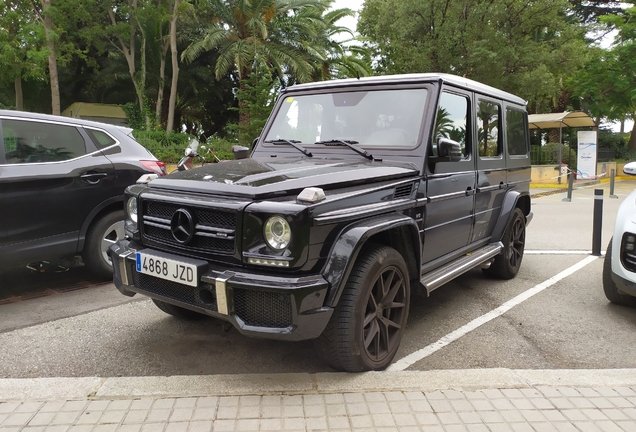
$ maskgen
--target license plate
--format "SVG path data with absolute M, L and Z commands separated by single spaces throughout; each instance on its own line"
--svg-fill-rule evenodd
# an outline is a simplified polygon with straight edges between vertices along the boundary
M 195 287 L 198 285 L 198 274 L 196 265 L 186 263 L 174 260 L 147 254 L 146 253 L 136 252 L 136 268 L 137 272 L 163 279 Z

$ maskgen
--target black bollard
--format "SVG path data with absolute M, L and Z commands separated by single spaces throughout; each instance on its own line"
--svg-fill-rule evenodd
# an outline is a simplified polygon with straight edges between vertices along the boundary
M 610 194 L 609 198 L 614 199 L 618 199 L 618 195 L 617 197 L 614 193 L 615 181 L 615 170 L 613 169 L 611 169 L 610 174 Z
M 602 223 L 603 203 L 603 189 L 594 189 L 594 205 L 593 228 L 592 251 L 592 255 L 601 256 Z
M 573 182 L 574 176 L 574 172 L 570 171 L 568 175 L 568 188 L 567 197 L 563 199 L 562 200 L 562 201 L 567 202 L 571 202 L 572 198 Z

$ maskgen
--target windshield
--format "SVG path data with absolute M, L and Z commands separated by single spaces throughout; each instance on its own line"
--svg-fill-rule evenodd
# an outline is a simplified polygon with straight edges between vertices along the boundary
M 319 141 L 342 140 L 357 142 L 359 146 L 392 147 L 416 147 L 426 101 L 427 89 L 419 89 L 344 92 L 328 94 L 305 95 L 285 98 L 265 139 L 266 141 L 283 139 L 296 141 L 303 144 L 312 144 Z

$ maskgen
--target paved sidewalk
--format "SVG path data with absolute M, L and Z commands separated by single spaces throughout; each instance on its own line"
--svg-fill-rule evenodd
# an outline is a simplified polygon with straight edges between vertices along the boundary
M 0 379 L 0 432 L 18 431 L 77 432 L 138 431 L 194 432 L 203 431 L 358 431 L 494 432 L 636 431 L 636 370 L 528 370 L 487 369 L 483 370 L 406 372 L 383 372 L 360 374 L 325 373 L 319 374 L 237 375 L 164 377 Z

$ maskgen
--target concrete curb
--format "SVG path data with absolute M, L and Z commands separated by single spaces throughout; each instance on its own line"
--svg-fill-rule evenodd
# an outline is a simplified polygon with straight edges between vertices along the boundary
M 224 375 L 156 377 L 69 378 L 0 379 L 0 401 L 95 399 L 119 399 L 181 397 L 224 396 L 286 394 L 320 394 L 401 391 L 474 390 L 510 388 L 555 387 L 625 387 L 636 386 L 636 369 L 578 370 L 517 370 L 499 368 L 491 369 L 415 371 L 393 372 L 371 372 L 356 374 L 345 373 Z

